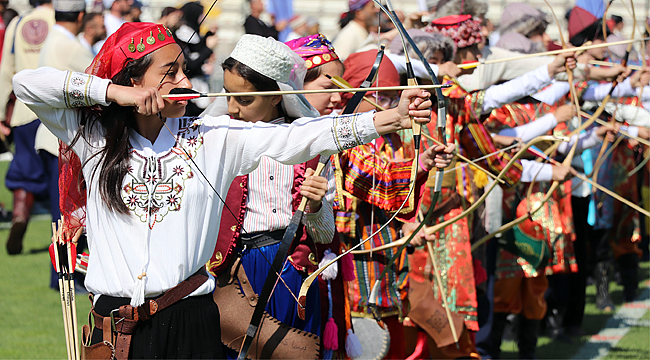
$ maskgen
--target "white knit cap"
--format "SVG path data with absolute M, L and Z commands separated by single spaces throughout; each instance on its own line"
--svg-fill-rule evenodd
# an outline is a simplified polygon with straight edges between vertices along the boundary
M 86 2 L 83 0 L 54 0 L 53 3 L 54 10 L 58 12 L 81 12 L 86 10 Z
M 110 10 L 111 7 L 115 0 L 103 0 L 104 9 Z
M 303 60 L 301 65 L 295 59 L 296 57 L 301 58 L 287 46 L 281 42 L 277 41 L 270 37 L 266 38 L 257 35 L 245 34 L 240 39 L 236 45 L 230 56 L 236 60 L 248 66 L 259 73 L 279 82 L 287 83 L 292 73 L 292 67 L 295 65 L 301 66 L 306 70 L 306 66 Z M 301 71 L 297 67 L 296 70 Z
M 305 61 L 285 44 L 270 37 L 266 38 L 257 35 L 245 34 L 239 40 L 230 56 L 234 59 L 261 74 L 276 81 L 281 90 L 296 90 L 303 89 L 304 79 L 307 69 Z M 284 95 L 282 104 L 286 114 L 293 117 L 318 116 L 318 112 L 312 107 L 302 95 Z

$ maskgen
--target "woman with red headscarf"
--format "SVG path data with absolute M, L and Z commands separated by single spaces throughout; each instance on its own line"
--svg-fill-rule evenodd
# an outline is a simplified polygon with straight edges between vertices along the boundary
M 33 110 L 48 128 L 78 155 L 83 165 L 81 171 L 88 184 L 86 224 L 91 252 L 85 285 L 94 296 L 93 313 L 96 321 L 91 343 L 102 345 L 102 338 L 114 344 L 118 358 L 225 357 L 220 342 L 219 312 L 210 295 L 215 286 L 214 278 L 206 274 L 204 268 L 215 247 L 223 205 L 217 197 L 226 193 L 233 178 L 254 171 L 263 155 L 289 165 L 304 162 L 320 154 L 327 155 L 368 142 L 380 135 L 410 126 L 409 114 L 421 122 L 427 122 L 430 116 L 428 92 L 417 90 L 405 91 L 397 109 L 387 112 L 299 119 L 290 124 L 279 126 L 262 123 L 245 123 L 226 117 L 182 118 L 187 102 L 162 98 L 174 88 L 187 88 L 191 86 L 183 70 L 184 58 L 170 31 L 161 25 L 148 23 L 126 23 L 108 39 L 85 74 L 44 68 L 20 72 L 14 78 L 14 90 L 18 98 Z M 110 326 L 117 330 L 116 339 L 101 330 Z

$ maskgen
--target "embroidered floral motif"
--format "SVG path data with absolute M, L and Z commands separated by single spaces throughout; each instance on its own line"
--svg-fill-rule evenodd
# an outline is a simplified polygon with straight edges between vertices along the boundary
M 186 181 L 194 177 L 191 169 L 186 162 L 188 156 L 194 158 L 203 143 L 203 136 L 199 133 L 200 127 L 200 121 L 192 118 L 181 118 L 176 138 L 176 146 L 163 154 L 155 156 L 145 156 L 141 153 L 133 150 L 131 154 L 131 161 L 122 191 L 122 198 L 128 208 L 143 222 L 148 222 L 151 228 L 158 222 L 162 221 L 169 212 L 180 210 L 185 190 L 187 186 Z
M 358 135 L 356 127 L 357 114 L 352 115 L 336 116 L 335 124 L 333 128 L 333 136 L 339 151 L 341 151 L 352 148 L 361 144 L 361 140 Z
M 67 72 L 66 79 L 63 90 L 65 103 L 67 107 L 80 107 L 91 106 L 89 97 L 90 85 L 92 78 L 87 74 L 72 72 Z

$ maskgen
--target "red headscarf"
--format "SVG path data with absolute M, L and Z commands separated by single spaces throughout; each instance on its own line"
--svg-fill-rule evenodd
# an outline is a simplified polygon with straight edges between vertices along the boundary
M 176 43 L 170 30 L 163 25 L 151 23 L 139 22 L 126 22 L 117 31 L 107 38 L 101 49 L 94 59 L 90 66 L 86 69 L 86 73 L 110 80 L 113 77 L 123 69 L 127 61 L 139 59 L 148 54 L 166 45 Z
M 349 56 L 344 62 L 345 71 L 343 77 L 352 87 L 359 87 L 366 78 L 371 70 L 378 52 L 378 50 L 370 50 L 364 52 L 354 53 Z M 400 77 L 398 72 L 392 62 L 385 55 L 379 67 L 375 83 L 372 86 L 400 86 Z M 343 108 L 352 97 L 354 93 L 342 93 L 342 98 L 341 105 Z

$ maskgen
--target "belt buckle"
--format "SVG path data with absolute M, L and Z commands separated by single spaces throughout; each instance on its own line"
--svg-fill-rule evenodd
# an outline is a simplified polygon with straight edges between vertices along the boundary
M 125 319 L 123 318 L 118 319 L 120 320 L 115 321 L 115 314 L 116 312 L 119 313 L 119 308 L 115 309 L 113 309 L 110 313 L 111 325 L 111 329 L 113 333 L 117 333 L 116 325 L 123 320 Z

